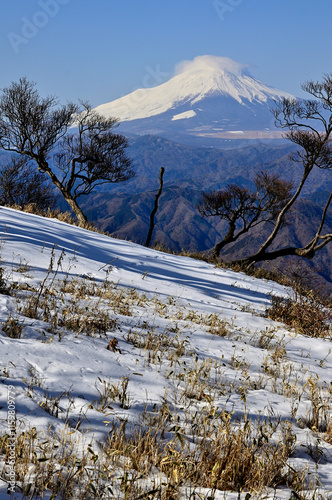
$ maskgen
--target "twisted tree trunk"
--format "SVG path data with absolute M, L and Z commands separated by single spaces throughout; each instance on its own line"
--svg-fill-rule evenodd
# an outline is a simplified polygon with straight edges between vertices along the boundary
M 157 193 L 155 197 L 154 207 L 150 215 L 150 222 L 149 229 L 146 241 L 144 246 L 149 248 L 151 241 L 152 235 L 154 227 L 154 218 L 158 208 L 158 205 L 159 199 L 161 195 L 163 187 L 163 183 L 164 167 L 161 167 L 159 174 L 159 188 Z

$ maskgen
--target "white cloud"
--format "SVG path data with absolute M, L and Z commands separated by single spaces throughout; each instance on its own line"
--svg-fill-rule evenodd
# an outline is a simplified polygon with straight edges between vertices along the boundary
M 239 76 L 250 66 L 245 64 L 239 63 L 229 58 L 225 57 L 216 56 L 208 55 L 196 56 L 193 60 L 185 60 L 177 64 L 175 68 L 175 73 L 176 75 L 184 72 L 188 72 L 213 70 L 217 70 L 229 72 L 233 73 Z

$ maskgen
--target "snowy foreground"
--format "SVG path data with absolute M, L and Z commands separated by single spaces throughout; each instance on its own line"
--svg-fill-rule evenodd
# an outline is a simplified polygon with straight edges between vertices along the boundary
M 331 340 L 304 337 L 263 316 L 271 295 L 286 295 L 290 292 L 275 283 L 256 279 L 189 258 L 169 255 L 55 221 L 1 207 L 0 222 L 2 237 L 1 260 L 7 284 L 16 283 L 15 292 L 0 295 L 0 435 L 8 432 L 7 408 L 9 399 L 15 407 L 16 435 L 33 430 L 39 436 L 68 435 L 67 440 L 76 446 L 78 455 L 88 448 L 96 456 L 113 428 L 125 424 L 128 435 L 139 423 L 143 415 L 163 405 L 172 411 L 164 439 L 178 437 L 179 448 L 186 441 L 193 449 L 196 439 L 187 415 L 208 414 L 208 422 L 221 415 L 228 415 L 234 426 L 249 425 L 264 421 L 271 431 L 261 430 L 261 438 L 276 442 L 287 427 L 292 453 L 282 467 L 303 472 L 308 486 L 294 497 L 287 484 L 257 492 L 251 490 L 252 498 L 332 498 L 332 445 L 325 440 L 324 428 L 308 424 L 315 416 L 320 425 L 330 419 L 332 361 Z M 244 499 L 246 491 L 213 491 L 208 486 L 180 484 L 180 498 Z M 2 453 L 0 460 L 0 498 L 8 498 L 4 457 Z M 114 478 L 113 493 L 93 494 L 84 498 L 127 498 Z M 155 467 L 150 470 L 150 481 L 157 485 L 165 476 Z M 16 472 L 16 492 L 11 498 L 22 499 L 20 473 Z M 34 470 L 28 463 L 26 473 L 33 484 Z M 91 293 L 97 286 L 106 288 L 103 296 Z M 97 310 L 98 320 L 108 317 L 102 325 L 91 319 Z M 40 447 L 40 463 L 47 462 L 49 455 L 43 457 Z M 140 478 L 143 488 L 148 479 Z M 118 461 L 125 467 L 125 457 Z M 43 300 L 47 295 L 48 305 Z

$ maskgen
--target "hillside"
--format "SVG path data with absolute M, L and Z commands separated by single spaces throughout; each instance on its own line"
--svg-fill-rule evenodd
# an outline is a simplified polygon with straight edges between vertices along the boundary
M 131 142 L 129 151 L 136 168 L 136 176 L 127 183 L 110 186 L 91 196 L 83 205 L 89 219 L 99 227 L 119 237 L 143 244 L 147 234 L 150 214 L 158 186 L 158 174 L 161 166 L 165 166 L 164 187 L 157 216 L 153 241 L 175 250 L 204 251 L 211 249 L 225 235 L 225 225 L 217 218 L 202 219 L 196 208 L 202 190 L 213 190 L 222 188 L 228 183 L 238 183 L 243 186 L 253 187 L 252 181 L 256 173 L 263 170 L 273 173 L 277 172 L 283 178 L 298 184 L 302 171 L 301 166 L 290 161 L 289 155 L 293 148 L 287 142 L 276 147 L 263 144 L 228 150 L 222 150 L 185 146 L 158 137 L 146 136 Z M 290 244 L 305 243 L 317 224 L 317 218 L 332 186 L 331 174 L 326 170 L 315 169 L 303 190 L 304 200 L 295 207 L 293 219 L 295 224 L 295 231 L 283 230 L 280 234 L 280 242 L 286 241 Z M 314 266 L 322 276 L 322 284 L 328 293 L 332 293 L 332 249 L 328 246 L 309 264 Z M 232 256 L 242 256 L 251 252 L 253 246 L 257 248 L 259 240 L 255 236 L 241 240 L 241 253 L 238 245 L 231 249 Z M 328 217 L 326 227 L 332 229 L 331 217 Z M 260 227 L 257 235 L 261 238 L 268 230 L 262 231 Z M 282 259 L 278 265 L 284 266 Z
M 2 237 L 1 263 L 4 270 L 0 306 L 1 381 L 0 388 L 0 498 L 6 498 L 6 487 L 16 487 L 11 499 L 46 498 L 92 498 L 136 500 L 140 498 L 186 499 L 193 498 L 237 499 L 249 492 L 253 498 L 290 500 L 293 489 L 299 498 L 328 498 L 332 491 L 331 383 L 332 379 L 331 333 L 320 339 L 303 335 L 267 318 L 264 313 L 271 303 L 271 294 L 286 298 L 292 292 L 273 282 L 263 281 L 188 258 L 162 253 L 57 221 L 1 207 L 0 214 Z M 15 462 L 15 486 L 9 483 L 9 455 Z M 8 434 L 13 429 L 16 433 L 12 456 Z M 16 415 L 9 419 L 8 406 Z

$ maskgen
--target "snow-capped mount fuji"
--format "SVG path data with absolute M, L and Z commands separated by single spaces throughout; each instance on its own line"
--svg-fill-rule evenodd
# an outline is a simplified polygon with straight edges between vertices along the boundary
M 176 75 L 164 83 L 156 87 L 139 89 L 114 101 L 99 106 L 95 109 L 105 116 L 113 116 L 119 118 L 121 123 L 121 131 L 143 135 L 148 134 L 159 135 L 169 139 L 195 143 L 199 142 L 208 144 L 214 140 L 237 138 L 272 138 L 276 136 L 271 110 L 275 102 L 284 97 L 293 98 L 290 94 L 268 86 L 249 74 L 246 67 L 228 58 L 206 55 L 197 57 L 192 61 L 186 61 L 178 65 Z

